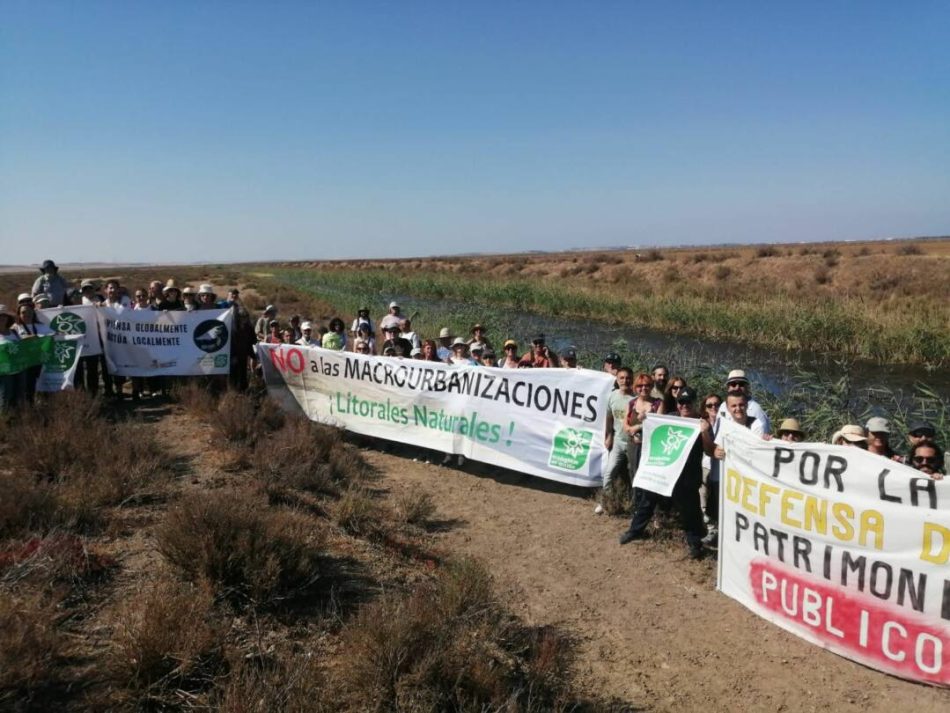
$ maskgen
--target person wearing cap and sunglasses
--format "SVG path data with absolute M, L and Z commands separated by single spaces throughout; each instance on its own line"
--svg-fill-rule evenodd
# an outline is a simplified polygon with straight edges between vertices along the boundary
M 53 260 L 47 259 L 42 264 L 40 268 L 41 276 L 34 281 L 31 292 L 31 296 L 35 297 L 40 294 L 48 295 L 50 302 L 50 306 L 56 307 L 63 306 L 66 302 L 67 294 L 70 288 L 68 281 L 59 274 L 59 269 Z
M 684 533 L 690 559 L 702 559 L 703 553 L 702 543 L 705 532 L 699 494 L 702 476 L 702 454 L 712 443 L 708 422 L 701 419 L 701 437 L 695 441 L 680 476 L 677 480 L 669 500 L 678 513 L 680 525 Z M 636 505 L 629 527 L 618 539 L 621 545 L 647 537 L 647 528 L 652 520 L 655 510 L 663 498 L 652 491 L 636 488 L 634 500 Z M 689 388 L 680 389 L 676 399 L 677 415 L 683 418 L 699 419 L 700 415 L 695 408 L 696 393 Z
M 912 447 L 907 458 L 907 464 L 913 468 L 928 475 L 932 480 L 941 480 L 945 477 L 943 471 L 944 463 L 944 456 L 941 449 L 932 441 L 921 441 Z
M 727 394 L 742 393 L 746 398 L 748 416 L 760 425 L 756 427 L 761 429 L 765 435 L 771 434 L 771 424 L 768 416 L 759 403 L 752 398 L 749 381 L 744 370 L 737 369 L 731 371 L 726 379 Z M 727 420 L 733 420 L 727 405 L 724 401 L 720 407 L 718 416 Z
M 499 361 L 498 367 L 508 369 L 517 369 L 519 365 L 518 349 L 518 345 L 516 341 L 508 338 L 503 345 L 503 356 Z
M 296 344 L 303 346 L 318 346 L 314 339 L 312 338 L 313 326 L 310 321 L 304 321 L 301 325 L 301 337 L 296 340 Z

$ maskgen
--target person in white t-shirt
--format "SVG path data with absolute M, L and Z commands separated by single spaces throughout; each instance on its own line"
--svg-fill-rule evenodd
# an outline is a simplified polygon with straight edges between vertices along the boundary
M 379 327 L 380 331 L 385 332 L 394 327 L 398 329 L 403 318 L 400 312 L 400 306 L 395 300 L 389 303 L 389 313 L 381 318 L 379 321 Z
M 746 396 L 748 416 L 752 418 L 753 422 L 758 422 L 763 434 L 771 434 L 771 427 L 769 418 L 759 403 L 751 398 L 749 381 L 744 370 L 735 369 L 730 372 L 726 382 L 728 394 L 742 394 Z M 725 401 L 720 407 L 718 415 L 720 419 L 733 420 Z
M 400 323 L 400 336 L 404 339 L 408 340 L 411 344 L 413 349 L 421 349 L 422 341 L 418 334 L 412 330 L 411 321 L 409 318 L 403 318 Z

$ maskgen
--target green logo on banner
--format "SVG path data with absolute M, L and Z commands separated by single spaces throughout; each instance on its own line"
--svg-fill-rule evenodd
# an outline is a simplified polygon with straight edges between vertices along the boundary
M 42 337 L 34 337 L 17 341 L 8 341 L 0 342 L 0 375 L 14 374 L 31 367 L 41 365 L 52 352 L 53 348 L 53 336 L 44 336 Z
M 86 332 L 86 327 L 85 320 L 77 314 L 69 312 L 62 312 L 50 321 L 50 327 L 59 334 L 66 335 L 84 335 Z
M 553 440 L 549 464 L 554 467 L 570 470 L 580 470 L 588 461 L 593 433 L 589 431 L 570 428 L 564 428 L 556 433 Z
M 694 433 L 696 428 L 668 425 L 660 425 L 652 433 L 649 445 L 649 456 L 647 460 L 647 465 L 665 467 L 674 464 L 681 456 L 686 445 Z
M 52 352 L 44 363 L 45 368 L 50 371 L 57 372 L 66 372 L 72 367 L 76 360 L 78 350 L 76 342 L 64 341 L 54 343 Z
M 222 368 L 228 366 L 229 356 L 223 354 L 219 354 L 214 356 L 214 366 L 217 368 Z

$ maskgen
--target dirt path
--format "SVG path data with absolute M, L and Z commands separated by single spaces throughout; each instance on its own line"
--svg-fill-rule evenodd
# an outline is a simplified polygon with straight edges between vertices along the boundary
M 715 591 L 715 561 L 692 562 L 685 558 L 685 547 L 676 542 L 633 543 L 622 548 L 616 543 L 625 521 L 595 515 L 583 491 L 529 477 L 508 474 L 491 476 L 438 467 L 368 450 L 365 455 L 384 475 L 383 483 L 395 493 L 422 489 L 434 497 L 440 517 L 456 523 L 439 537 L 445 549 L 476 555 L 487 561 L 501 588 L 509 591 L 514 609 L 532 624 L 559 624 L 579 640 L 578 674 L 581 688 L 627 701 L 641 708 L 663 711 L 822 711 L 950 711 L 950 692 L 892 678 L 822 650 L 756 617 L 737 603 Z M 480 471 L 476 464 L 465 470 Z

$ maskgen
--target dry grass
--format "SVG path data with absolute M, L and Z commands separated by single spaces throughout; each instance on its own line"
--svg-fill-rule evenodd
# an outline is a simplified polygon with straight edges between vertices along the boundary
M 11 710 L 43 709 L 34 699 L 41 699 L 48 689 L 56 685 L 61 672 L 60 664 L 67 652 L 67 639 L 57 625 L 64 615 L 58 609 L 58 601 L 37 591 L 19 592 L 2 591 L 0 595 L 0 709 Z
M 291 512 L 268 508 L 263 497 L 249 491 L 204 492 L 172 508 L 156 532 L 158 550 L 192 582 L 207 580 L 213 585 L 216 597 L 241 606 L 248 604 L 257 608 L 268 608 L 307 592 L 318 581 L 325 534 L 315 521 Z
M 385 533 L 387 513 L 380 503 L 371 492 L 361 486 L 357 485 L 350 488 L 344 492 L 336 507 L 335 514 L 335 520 L 340 527 L 348 533 L 355 536 L 376 539 L 380 538 Z
M 3 493 L 0 502 L 0 536 L 16 536 L 28 532 L 45 532 L 57 528 L 87 530 L 102 524 L 107 508 L 161 492 L 167 485 L 172 470 L 148 425 L 131 422 L 114 423 L 98 417 L 99 403 L 79 392 L 62 394 L 55 410 L 33 409 L 23 411 L 3 433 L 0 449 L 9 456 L 9 470 L 0 472 Z M 12 457 L 17 453 L 30 453 L 28 458 Z
M 425 492 L 417 491 L 412 491 L 401 494 L 396 500 L 396 512 L 402 522 L 419 527 L 424 528 L 431 522 L 436 513 L 436 507 L 431 495 Z
M 505 613 L 495 596 L 492 581 L 486 570 L 475 561 L 466 559 L 449 564 L 431 581 L 422 584 L 407 594 L 388 594 L 365 608 L 343 631 L 343 649 L 337 671 L 350 708 L 376 711 L 397 710 L 432 711 L 455 710 L 541 711 L 569 708 L 564 685 L 568 665 L 567 646 L 553 631 L 526 629 Z
M 127 601 L 117 614 L 118 621 L 106 662 L 107 675 L 119 689 L 132 698 L 160 700 L 171 691 L 187 685 L 190 690 L 208 686 L 216 669 L 220 668 L 222 634 L 213 609 L 213 593 L 208 583 L 184 584 L 169 580 L 160 580 L 136 598 Z

